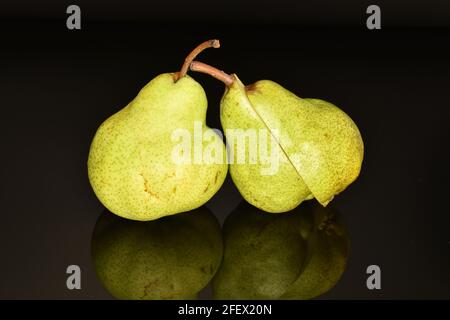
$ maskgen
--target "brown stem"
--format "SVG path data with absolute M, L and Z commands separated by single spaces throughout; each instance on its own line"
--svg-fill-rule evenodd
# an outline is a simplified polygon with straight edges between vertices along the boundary
M 190 65 L 190 70 L 207 74 L 223 82 L 228 87 L 232 85 L 234 81 L 234 77 L 216 68 L 201 62 L 197 61 L 193 61 Z
M 202 43 L 192 50 L 190 54 L 186 57 L 182 66 L 181 70 L 174 75 L 174 80 L 175 82 L 186 75 L 191 63 L 199 53 L 208 48 L 219 48 L 220 44 L 219 40 L 215 39 L 211 40 L 209 40 Z

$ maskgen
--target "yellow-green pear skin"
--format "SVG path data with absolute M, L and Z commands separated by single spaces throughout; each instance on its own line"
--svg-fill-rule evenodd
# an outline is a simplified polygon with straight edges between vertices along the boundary
M 280 161 L 279 170 L 271 175 L 262 175 L 260 169 L 261 163 L 230 164 L 230 172 L 234 182 L 245 199 L 258 208 L 268 212 L 285 212 L 293 209 L 303 201 L 315 198 L 325 207 L 337 193 L 341 192 L 359 176 L 363 158 L 363 143 L 360 132 L 354 122 L 342 110 L 330 103 L 319 99 L 302 99 L 272 81 L 263 80 L 246 87 L 241 82 L 237 76 L 233 75 L 234 81 L 227 89 L 221 101 L 221 122 L 228 140 L 228 129 L 241 128 L 245 130 L 249 128 L 266 129 L 277 143 L 271 147 L 277 149 Z
M 124 218 L 146 221 L 198 208 L 210 199 L 220 188 L 227 174 L 226 153 L 222 139 L 205 124 L 207 101 L 204 90 L 197 82 L 187 75 L 175 82 L 172 73 L 166 73 L 158 76 L 151 80 L 128 105 L 105 121 L 97 131 L 91 145 L 88 161 L 88 174 L 91 185 L 98 198 L 108 210 Z M 203 134 L 210 138 L 201 140 L 202 147 L 219 157 L 223 155 L 219 161 L 194 161 L 194 131 L 195 123 L 200 124 Z M 187 155 L 181 151 L 180 155 L 189 158 L 191 162 L 174 161 L 174 151 L 181 138 L 172 136 L 178 129 L 187 130 L 191 137 L 190 145 L 192 151 Z
M 92 236 L 91 247 L 92 261 L 98 278 L 107 291 L 114 297 L 118 299 L 134 300 L 175 299 L 196 299 L 198 294 L 210 281 L 221 263 L 223 247 L 220 226 L 215 216 L 203 206 L 193 211 L 165 217 L 154 221 L 141 222 L 124 219 L 105 211 L 98 219 Z
M 229 152 L 230 174 L 234 183 L 246 201 L 255 206 L 265 211 L 274 213 L 288 211 L 298 206 L 304 199 L 312 197 L 309 190 L 288 159 L 286 155 L 277 143 L 271 143 L 271 133 L 255 111 L 246 94 L 245 88 L 237 77 L 232 85 L 227 89 L 222 99 L 220 116 L 227 140 L 227 144 L 234 157 Z M 248 153 L 256 146 L 250 144 L 250 134 L 255 134 L 258 140 L 264 136 L 268 144 L 266 150 L 268 155 L 273 154 L 273 159 L 278 165 L 276 172 L 271 172 L 271 166 L 269 162 L 265 163 L 258 158 L 253 162 Z M 245 156 L 244 161 L 239 161 L 239 135 L 245 142 Z M 258 142 L 258 153 L 262 148 Z M 236 142 L 231 145 L 231 141 Z
M 283 294 L 290 285 L 299 277 L 306 255 L 306 244 L 301 234 L 299 214 L 282 214 L 276 215 L 264 212 L 243 201 L 226 219 L 223 226 L 224 248 L 224 255 L 222 263 L 212 282 L 213 291 L 215 299 L 233 300 L 238 299 L 276 299 Z
M 359 176 L 363 158 L 363 142 L 359 131 L 352 119 L 339 108 L 328 102 L 318 99 L 301 99 L 275 82 L 267 80 L 255 82 L 247 91 L 247 95 L 255 110 L 264 122 L 271 130 L 278 129 L 281 133 L 279 143 L 288 156 L 290 161 L 316 199 L 324 206 L 328 204 L 336 194 L 341 192 Z

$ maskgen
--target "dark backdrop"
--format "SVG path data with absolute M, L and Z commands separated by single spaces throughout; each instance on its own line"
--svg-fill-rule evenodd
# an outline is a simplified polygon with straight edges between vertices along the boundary
M 449 173 L 449 138 L 450 38 L 448 1 L 429 1 L 420 5 L 405 1 L 381 3 L 383 30 L 365 30 L 365 2 L 353 1 L 337 4 L 334 0 L 292 4 L 287 1 L 260 1 L 256 2 L 228 1 L 218 4 L 206 0 L 200 5 L 165 2 L 159 5 L 131 1 L 77 1 L 82 9 L 82 31 L 68 31 L 65 26 L 65 3 L 40 2 L 26 5 L 13 2 L 0 4 L 0 88 L 2 156 L 0 160 L 2 218 L 0 222 L 0 298 L 109 298 L 96 278 L 90 261 L 90 238 L 95 223 L 103 208 L 89 187 L 86 171 L 86 161 L 90 142 L 99 124 L 128 103 L 147 82 L 160 73 L 176 71 L 188 51 L 199 42 L 211 38 L 220 38 L 223 48 L 202 53 L 201 60 L 238 74 L 248 84 L 263 78 L 275 81 L 302 97 L 318 97 L 334 102 L 352 117 L 360 129 L 365 143 L 365 157 L 361 177 L 332 203 L 345 217 L 352 243 L 348 267 L 341 281 L 323 298 L 450 298 L 450 218 L 447 206 Z M 207 119 L 210 126 L 219 128 L 218 107 L 224 86 L 207 76 L 194 74 L 207 93 L 209 104 Z M 241 200 L 231 182 L 227 181 L 224 187 L 208 205 L 221 221 Z M 68 264 L 79 264 L 82 269 L 82 291 L 68 291 L 65 286 L 65 270 Z M 368 291 L 365 285 L 366 267 L 371 264 L 380 265 L 382 270 L 382 291 Z
M 378 5 L 382 8 L 383 22 L 384 27 L 423 27 L 446 26 L 450 25 L 449 17 L 450 5 L 447 0 L 433 0 L 421 1 L 399 0 L 394 1 L 384 0 L 375 1 L 365 0 L 346 0 L 342 1 L 326 0 L 304 1 L 280 0 L 230 0 L 222 1 L 198 0 L 182 1 L 178 0 L 156 1 L 134 0 L 84 0 L 72 1 L 68 0 L 56 1 L 51 0 L 31 1 L 23 1 L 2 0 L 0 18 L 50 19 L 57 20 L 61 19 L 61 13 L 65 11 L 68 5 L 75 4 L 80 6 L 86 18 L 92 21 L 138 21 L 161 22 L 167 25 L 175 25 L 180 22 L 192 22 L 203 23 L 207 22 L 236 23 L 263 23 L 286 22 L 315 27 L 320 26 L 344 26 L 361 27 L 365 21 L 365 11 L 368 6 L 374 4 Z

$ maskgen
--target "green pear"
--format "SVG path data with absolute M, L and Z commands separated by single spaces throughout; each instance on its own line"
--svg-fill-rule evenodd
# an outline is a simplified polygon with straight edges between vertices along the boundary
M 205 124 L 207 101 L 203 87 L 186 74 L 174 73 L 166 73 L 156 77 L 143 87 L 135 98 L 124 108 L 103 122 L 97 131 L 91 145 L 88 161 L 88 174 L 91 185 L 98 198 L 108 210 L 124 218 L 146 221 L 198 208 L 210 199 L 222 185 L 227 173 L 226 151 L 221 137 Z M 199 51 L 197 47 L 190 56 L 195 56 Z M 185 64 L 190 62 L 187 57 Z
M 224 248 L 224 254 L 223 261 L 212 283 L 215 299 L 276 299 L 281 296 L 292 283 L 299 277 L 306 255 L 306 244 L 301 234 L 300 218 L 299 214 L 290 214 L 274 215 L 263 212 L 243 201 L 226 219 L 223 226 Z
M 230 156 L 230 175 L 243 197 L 251 204 L 265 211 L 272 212 L 285 212 L 294 208 L 305 200 L 315 198 L 325 207 L 336 194 L 340 193 L 359 176 L 363 158 L 363 143 L 359 130 L 352 120 L 342 110 L 330 103 L 319 99 L 302 99 L 272 81 L 263 80 L 245 87 L 236 75 L 229 75 L 203 63 L 194 60 L 191 64 L 191 70 L 207 73 L 223 81 L 227 87 L 221 102 L 221 121 L 227 140 L 236 140 L 230 134 L 240 129 L 245 132 L 249 130 L 260 132 L 265 129 L 275 142 L 270 145 L 271 151 L 278 156 L 279 165 L 277 170 L 268 175 L 260 169 L 265 166 L 260 157 L 256 164 L 247 158 L 239 163 Z M 237 147 L 231 145 L 232 155 L 237 154 Z M 257 149 L 263 148 L 257 139 Z M 251 148 L 248 142 L 245 147 Z
M 279 129 L 281 133 L 279 142 L 295 169 L 316 199 L 325 206 L 332 200 L 335 195 L 341 192 L 358 177 L 363 159 L 363 142 L 359 131 L 353 120 L 339 108 L 328 102 L 317 99 L 301 99 L 275 82 L 264 80 L 255 83 L 246 89 L 247 95 L 255 110 L 270 130 Z
M 222 242 L 220 226 L 216 218 L 204 206 L 191 212 L 165 217 L 155 221 L 141 222 L 123 219 L 106 211 L 99 217 L 94 230 L 91 243 L 92 258 L 96 273 L 100 281 L 110 294 L 119 299 L 147 300 L 160 299 L 195 299 L 197 295 L 209 282 L 219 267 L 222 257 Z
M 272 215 L 244 203 L 239 206 L 225 221 L 223 230 L 224 244 L 224 254 L 222 263 L 212 281 L 214 297 L 218 299 L 310 299 L 318 296 L 330 290 L 340 279 L 345 269 L 348 255 L 349 239 L 348 234 L 338 215 L 334 210 L 315 204 L 303 204 L 287 214 Z
M 266 125 L 258 115 L 248 98 L 244 87 L 239 81 L 235 81 L 227 90 L 221 102 L 220 118 L 227 138 L 228 147 L 231 148 L 234 156 L 230 156 L 230 173 L 234 183 L 243 197 L 254 206 L 269 212 L 283 212 L 291 210 L 297 206 L 305 199 L 310 197 L 310 191 L 297 173 L 279 144 L 271 139 L 271 132 L 267 129 Z M 270 172 L 270 166 L 269 161 L 265 162 L 256 160 L 252 162 L 250 152 L 255 142 L 248 139 L 238 139 L 247 133 L 251 135 L 253 131 L 257 136 L 256 144 L 262 138 L 273 143 L 268 144 L 266 153 L 274 155 L 268 160 L 278 164 L 276 172 Z M 239 161 L 240 141 L 244 143 L 244 161 Z M 259 152 L 264 146 L 258 146 Z M 231 145 L 231 141 L 236 142 Z

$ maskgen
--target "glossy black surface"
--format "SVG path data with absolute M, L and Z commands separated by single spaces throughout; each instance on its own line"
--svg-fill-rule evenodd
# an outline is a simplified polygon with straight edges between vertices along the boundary
M 370 32 L 364 29 L 311 29 L 294 25 L 246 24 L 199 24 L 103 23 L 87 22 L 79 32 L 68 32 L 63 21 L 46 22 L 36 21 L 3 21 L 0 30 L 0 94 L 1 116 L 0 137 L 3 149 L 0 165 L 2 213 L 0 223 L 0 298 L 15 298 L 107 299 L 111 297 L 97 280 L 90 258 L 90 241 L 95 222 L 104 209 L 93 193 L 87 180 L 86 163 L 90 142 L 99 124 L 110 115 L 126 105 L 148 81 L 158 74 L 177 70 L 189 50 L 198 43 L 212 37 L 221 39 L 223 48 L 204 52 L 202 60 L 239 75 L 242 81 L 249 83 L 266 78 L 277 82 L 302 97 L 318 97 L 335 103 L 351 116 L 360 128 L 365 144 L 365 157 L 360 178 L 332 202 L 342 214 L 352 240 L 347 268 L 340 282 L 321 298 L 450 298 L 450 217 L 447 204 L 449 173 L 449 145 L 450 31 L 446 29 L 404 29 Z M 229 178 L 222 189 L 206 206 L 222 221 L 242 200 Z M 207 120 L 210 126 L 219 128 L 218 106 L 224 86 L 207 76 L 195 74 L 195 78 L 203 85 L 209 100 Z M 382 290 L 370 292 L 366 287 L 366 267 L 372 264 L 380 265 L 382 272 Z M 70 291 L 66 288 L 66 266 L 76 264 L 82 268 L 82 289 Z

